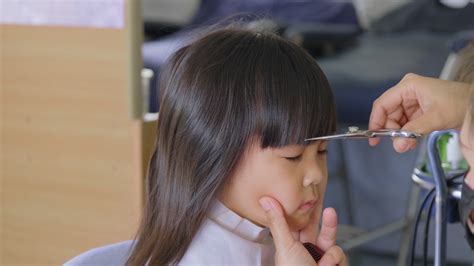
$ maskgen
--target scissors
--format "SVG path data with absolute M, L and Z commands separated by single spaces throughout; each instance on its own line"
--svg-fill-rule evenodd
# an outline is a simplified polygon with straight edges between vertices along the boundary
M 327 140 L 338 139 L 354 139 L 368 138 L 385 137 L 389 137 L 396 138 L 396 137 L 417 139 L 423 137 L 423 135 L 419 133 L 398 129 L 391 129 L 369 130 L 359 130 L 359 128 L 351 125 L 346 133 L 342 134 L 338 134 L 326 136 L 317 137 L 305 139 L 305 141 Z

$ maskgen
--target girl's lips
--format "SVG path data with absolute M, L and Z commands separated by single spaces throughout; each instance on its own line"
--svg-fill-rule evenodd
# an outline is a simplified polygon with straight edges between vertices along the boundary
M 309 201 L 308 201 L 302 204 L 299 208 L 299 210 L 306 211 L 311 209 L 315 206 L 316 200 L 311 200 Z

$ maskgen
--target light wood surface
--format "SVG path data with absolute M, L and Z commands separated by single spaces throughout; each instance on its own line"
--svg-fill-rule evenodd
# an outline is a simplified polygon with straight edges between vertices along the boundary
M 130 118 L 127 85 L 128 59 L 124 29 L 108 29 L 14 26 L 2 25 L 1 30 L 1 80 L 1 92 L 2 96 L 0 125 L 2 133 L 1 149 L 1 242 L 0 265 L 57 265 L 90 248 L 132 238 L 138 223 L 142 201 L 143 167 L 148 159 L 149 147 L 153 145 L 154 127 Z

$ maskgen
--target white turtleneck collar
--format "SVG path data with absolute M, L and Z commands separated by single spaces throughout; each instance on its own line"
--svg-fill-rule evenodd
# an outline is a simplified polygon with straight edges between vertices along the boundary
M 216 201 L 209 214 L 209 218 L 211 219 L 222 227 L 236 234 L 245 239 L 249 240 L 253 242 L 262 243 L 267 243 L 270 236 L 270 232 L 268 228 L 263 228 L 253 223 L 247 219 L 243 218 L 228 208 L 220 201 Z

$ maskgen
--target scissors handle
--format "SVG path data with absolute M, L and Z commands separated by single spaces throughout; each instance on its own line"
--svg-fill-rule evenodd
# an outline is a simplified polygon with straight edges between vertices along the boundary
M 423 137 L 423 135 L 419 133 L 404 130 L 396 129 L 381 129 L 383 130 L 379 130 L 369 131 L 371 130 L 366 131 L 367 136 L 368 138 L 381 137 L 387 137 L 398 138 L 396 137 L 403 138 L 414 138 L 414 139 Z

